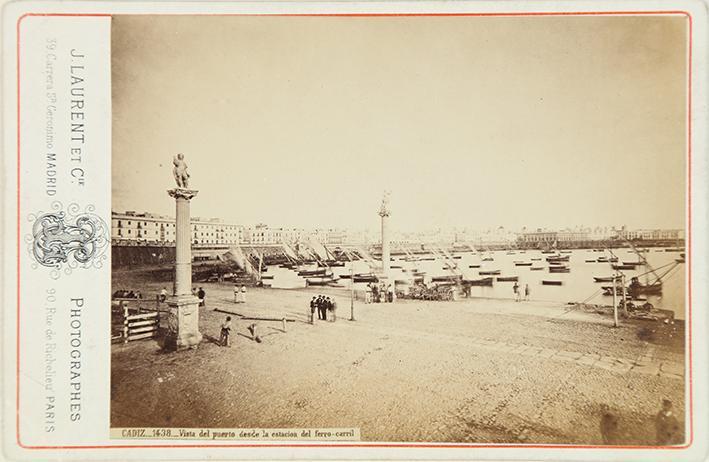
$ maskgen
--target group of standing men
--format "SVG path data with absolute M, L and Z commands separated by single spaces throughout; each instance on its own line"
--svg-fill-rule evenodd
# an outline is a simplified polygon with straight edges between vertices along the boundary
M 365 292 L 365 303 L 379 303 L 384 302 L 393 303 L 395 297 L 394 288 L 392 284 L 385 285 L 384 283 L 377 284 L 375 283 L 368 283 Z
M 331 320 L 334 322 L 336 319 L 336 304 L 335 300 L 330 298 L 323 295 L 319 295 L 312 298 L 310 302 L 310 319 L 313 323 L 315 310 L 317 309 L 318 315 L 318 320 L 327 320 L 327 313 L 330 312 L 331 314 Z
M 246 303 L 246 294 L 247 290 L 245 285 L 241 285 L 241 287 L 240 288 L 238 284 L 235 284 L 233 289 L 234 295 L 234 303 Z
M 515 301 L 518 302 L 522 300 L 522 289 L 520 285 L 516 282 L 515 282 L 513 287 L 513 291 L 515 295 Z M 529 284 L 525 284 L 524 293 L 524 300 L 529 300 L 530 295 L 530 291 Z

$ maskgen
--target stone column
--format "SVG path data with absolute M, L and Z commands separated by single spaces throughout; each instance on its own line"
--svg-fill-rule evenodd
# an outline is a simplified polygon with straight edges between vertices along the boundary
M 199 330 L 199 301 L 197 297 L 193 296 L 191 291 L 192 281 L 191 264 L 192 258 L 191 245 L 192 235 L 190 215 L 190 200 L 195 197 L 198 191 L 181 188 L 168 190 L 168 194 L 176 200 L 176 223 L 175 234 L 176 250 L 175 273 L 175 292 L 167 301 L 170 308 L 169 329 L 167 341 L 168 346 L 178 350 L 183 348 L 194 347 L 201 342 L 202 336 Z

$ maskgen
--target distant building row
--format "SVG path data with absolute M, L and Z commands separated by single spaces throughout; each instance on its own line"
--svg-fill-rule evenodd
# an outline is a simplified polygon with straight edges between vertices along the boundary
M 393 248 L 435 243 L 440 244 L 466 244 L 473 247 L 511 246 L 515 245 L 527 248 L 552 246 L 555 242 L 560 246 L 612 239 L 619 234 L 629 240 L 664 242 L 684 240 L 684 231 L 675 229 L 665 230 L 629 230 L 624 227 L 617 229 L 611 227 L 579 228 L 556 231 L 539 229 L 532 231 L 524 230 L 517 232 L 499 227 L 486 230 L 459 229 L 455 230 L 435 229 L 424 232 L 393 232 L 392 239 Z M 331 245 L 361 245 L 378 244 L 380 240 L 378 234 L 365 231 L 347 231 L 333 228 L 325 229 L 273 228 L 263 224 L 251 226 L 224 222 L 218 219 L 208 219 L 192 218 L 192 246 L 269 245 L 284 243 L 315 242 Z M 112 242 L 117 245 L 158 245 L 173 246 L 175 241 L 175 219 L 154 214 L 129 212 L 112 214 Z
M 297 228 L 271 228 L 266 225 L 261 224 L 250 227 L 238 224 L 224 222 L 218 219 L 209 219 L 193 218 L 191 222 L 192 230 L 192 245 L 197 246 L 224 246 L 242 244 L 262 245 L 313 241 L 331 245 L 341 244 L 346 241 L 361 239 L 366 237 L 336 229 L 322 229 L 308 230 Z M 175 222 L 174 218 L 148 213 L 140 213 L 130 211 L 123 213 L 112 212 L 112 243 L 119 245 L 175 245 Z

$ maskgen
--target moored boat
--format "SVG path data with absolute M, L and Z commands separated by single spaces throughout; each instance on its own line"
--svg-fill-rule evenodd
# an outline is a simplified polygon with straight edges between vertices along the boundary
M 548 268 L 550 273 L 568 273 L 570 272 L 570 268 L 566 266 L 551 266 Z
M 542 280 L 542 285 L 552 285 L 559 286 L 563 284 L 563 281 L 553 280 Z
M 493 284 L 493 278 L 491 277 L 485 277 L 487 278 L 475 279 L 466 279 L 461 282 L 465 285 L 472 286 L 492 286 Z
M 515 266 L 532 266 L 532 262 L 514 262 Z
M 501 274 L 501 270 L 481 270 L 480 272 L 479 270 L 479 275 L 497 275 Z
M 306 280 L 307 285 L 312 286 L 320 286 L 327 285 L 331 283 L 335 282 L 335 280 L 331 274 L 330 276 L 318 277 L 307 277 Z
M 495 279 L 499 282 L 517 282 L 518 280 L 518 276 L 508 276 L 506 277 L 500 276 Z

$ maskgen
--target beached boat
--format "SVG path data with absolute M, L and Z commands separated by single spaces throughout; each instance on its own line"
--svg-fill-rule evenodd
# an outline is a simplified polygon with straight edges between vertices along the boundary
M 481 270 L 480 272 L 479 270 L 479 275 L 497 275 L 501 274 L 501 270 Z
M 444 275 L 442 276 L 435 276 L 431 278 L 432 283 L 433 282 L 455 282 L 462 279 L 462 275 Z
M 551 266 L 548 268 L 550 273 L 568 273 L 570 272 L 570 268 L 565 266 Z
M 307 285 L 312 286 L 323 286 L 335 282 L 335 280 L 331 274 L 330 276 L 318 277 L 307 277 L 306 280 Z
M 352 279 L 353 279 L 353 282 L 358 283 L 374 283 L 378 282 L 378 279 L 376 275 L 369 273 L 362 273 L 360 274 L 355 274 Z
M 471 279 L 466 279 L 461 282 L 465 285 L 474 286 L 492 286 L 493 284 L 493 278 L 491 277 L 486 277 L 488 278 L 475 279 L 469 280 Z
M 504 277 L 500 276 L 495 279 L 499 282 L 517 282 L 518 280 L 518 276 L 512 276 Z
M 563 281 L 553 280 L 542 280 L 542 285 L 553 285 L 558 286 L 563 285 Z
M 628 292 L 634 296 L 638 294 L 662 294 L 662 284 L 661 277 L 657 279 L 652 283 L 644 284 L 639 282 L 638 277 L 633 277 L 628 287 Z
M 515 266 L 532 266 L 532 262 L 514 262 Z

